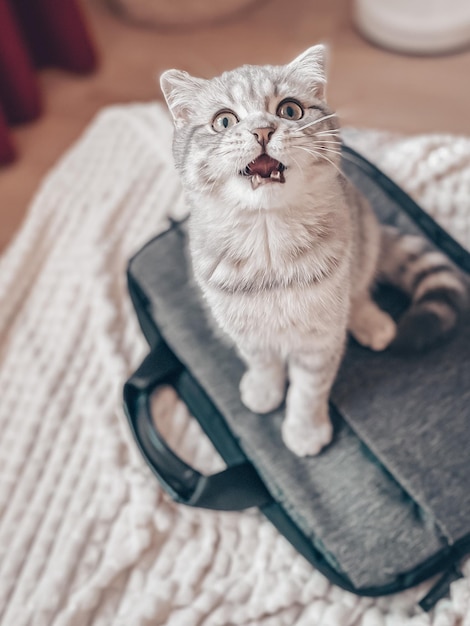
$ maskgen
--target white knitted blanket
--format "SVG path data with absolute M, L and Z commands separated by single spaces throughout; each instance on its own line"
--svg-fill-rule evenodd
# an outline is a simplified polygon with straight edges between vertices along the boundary
M 47 177 L 36 197 L 21 231 L 0 262 L 0 621 L 3 626 L 429 626 L 470 626 L 470 566 L 465 569 L 467 577 L 453 584 L 451 599 L 442 601 L 431 616 L 421 613 L 414 604 L 426 587 L 378 600 L 358 598 L 335 587 L 311 567 L 263 517 L 255 512 L 221 513 L 185 508 L 171 503 L 146 467 L 130 437 L 121 406 L 121 385 L 147 351 L 126 293 L 126 261 L 141 245 L 168 225 L 168 217 L 181 218 L 185 210 L 170 153 L 171 126 L 163 110 L 157 104 L 106 109 Z M 405 139 L 369 132 L 351 136 L 434 214 L 463 243 L 470 245 L 470 139 L 439 136 Z M 155 401 L 155 411 L 169 441 L 187 459 L 205 471 L 221 465 L 198 426 L 169 390 Z

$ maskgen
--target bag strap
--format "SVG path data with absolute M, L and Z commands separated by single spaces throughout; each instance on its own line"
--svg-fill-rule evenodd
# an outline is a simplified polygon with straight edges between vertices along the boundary
M 160 341 L 151 351 L 137 370 L 124 386 L 124 407 L 130 427 L 138 446 L 146 461 L 165 489 L 175 501 L 191 506 L 220 510 L 240 510 L 255 506 L 260 507 L 270 504 L 273 500 L 253 466 L 249 461 L 230 466 L 218 473 L 207 476 L 188 465 L 172 451 L 154 425 L 150 409 L 150 395 L 160 385 L 172 385 L 176 390 L 178 378 L 185 372 L 185 368 L 164 342 Z
M 425 234 L 428 238 L 450 257 L 453 262 L 468 274 L 470 270 L 470 252 L 456 240 L 425 211 L 398 185 L 375 165 L 350 146 L 343 144 L 341 149 L 346 160 L 351 162 L 365 173 L 369 178 L 377 183 L 383 191 L 397 202 L 403 210 Z

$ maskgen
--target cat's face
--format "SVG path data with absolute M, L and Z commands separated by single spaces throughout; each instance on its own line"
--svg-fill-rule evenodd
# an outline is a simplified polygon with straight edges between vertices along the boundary
M 288 206 L 298 194 L 306 192 L 313 177 L 322 176 L 339 164 L 339 148 L 338 123 L 336 117 L 328 108 L 325 101 L 324 47 L 320 45 L 312 48 L 286 66 L 244 66 L 210 80 L 197 79 L 184 72 L 169 70 L 162 75 L 161 85 L 175 123 L 174 154 L 184 187 L 192 193 L 214 197 L 241 208 L 256 209 Z

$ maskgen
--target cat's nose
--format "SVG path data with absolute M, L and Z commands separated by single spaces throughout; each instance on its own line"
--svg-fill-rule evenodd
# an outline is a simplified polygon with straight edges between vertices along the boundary
M 255 135 L 258 143 L 264 148 L 270 140 L 276 129 L 270 126 L 270 127 L 257 128 L 251 131 L 253 135 Z

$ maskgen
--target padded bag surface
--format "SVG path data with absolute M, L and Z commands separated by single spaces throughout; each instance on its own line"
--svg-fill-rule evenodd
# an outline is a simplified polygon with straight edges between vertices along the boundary
M 150 355 L 125 387 L 125 402 L 130 424 L 141 451 L 168 492 L 178 501 L 212 508 L 239 509 L 256 504 L 301 553 L 334 582 L 359 594 L 376 595 L 402 590 L 438 572 L 447 570 L 470 550 L 470 493 L 467 482 L 470 474 L 470 319 L 467 314 L 455 338 L 428 353 L 405 358 L 386 352 L 376 354 L 350 341 L 331 396 L 331 413 L 335 429 L 334 442 L 316 457 L 298 458 L 283 445 L 280 432 L 284 407 L 266 416 L 253 414 L 241 404 L 238 387 L 244 368 L 235 351 L 218 338 L 202 306 L 200 294 L 191 277 L 185 223 L 179 223 L 146 245 L 130 262 L 128 275 L 130 292 L 144 333 L 151 347 Z M 343 170 L 368 198 L 381 221 L 394 224 L 406 232 L 421 232 L 467 273 L 470 268 L 470 255 L 429 218 L 400 188 L 351 149 L 344 147 Z M 206 478 L 177 458 L 154 428 L 149 411 L 149 396 L 156 385 L 172 384 L 197 418 L 228 465 L 226 472 Z M 384 289 L 378 295 L 382 305 L 395 315 L 403 305 L 401 295 Z

